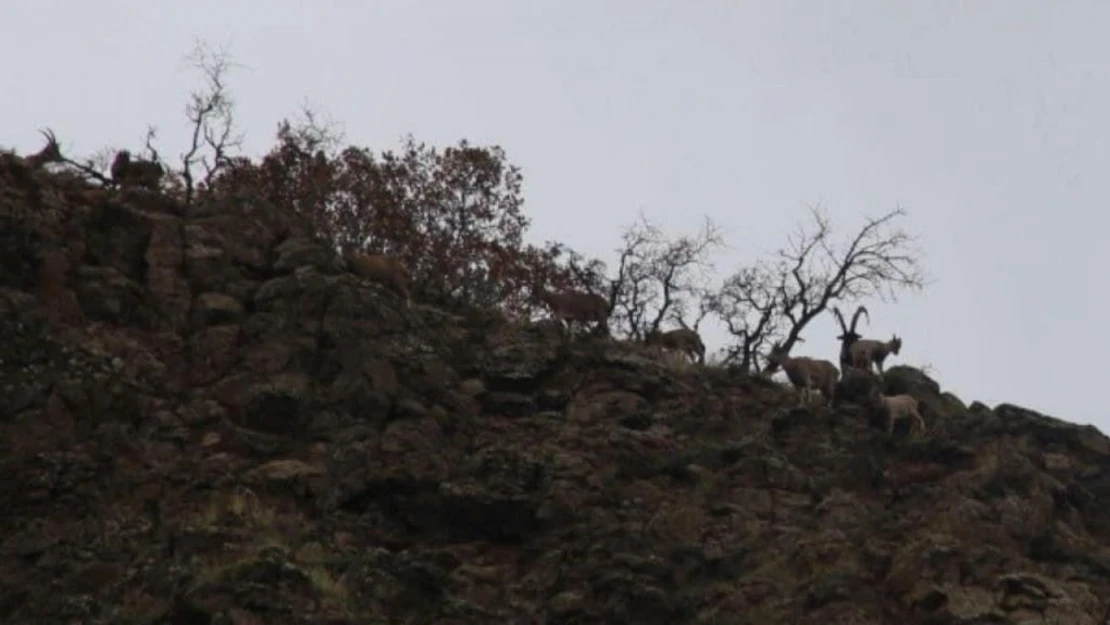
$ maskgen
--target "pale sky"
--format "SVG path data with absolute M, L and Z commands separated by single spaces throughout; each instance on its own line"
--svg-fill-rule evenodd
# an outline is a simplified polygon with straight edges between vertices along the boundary
M 28 152 L 42 145 L 36 129 L 50 125 L 71 155 L 84 155 L 106 146 L 139 146 L 148 122 L 160 126 L 163 154 L 177 154 L 185 139 L 184 103 L 199 79 L 182 59 L 198 38 L 227 47 L 241 67 L 229 76 L 248 153 L 259 155 L 271 145 L 277 121 L 295 115 L 304 101 L 342 124 L 348 142 L 378 150 L 397 148 L 404 133 L 433 145 L 498 143 L 523 170 L 532 241 L 555 239 L 610 261 L 622 230 L 640 211 L 671 233 L 694 230 L 703 214 L 725 227 L 731 248 L 716 256 L 722 273 L 775 250 L 813 203 L 824 206 L 840 236 L 852 234 L 866 215 L 878 216 L 901 205 L 910 214 L 901 224 L 919 237 L 931 286 L 892 305 L 871 302 L 870 338 L 904 337 L 903 351 L 887 364 L 931 365 L 935 379 L 966 402 L 1014 403 L 1074 422 L 1110 427 L 1103 394 L 1110 343 L 1105 271 L 1110 265 L 1105 202 L 1110 193 L 1110 37 L 1110 2 L 981 0 L 970 2 L 864 0 L 647 2 L 519 0 L 187 2 L 8 0 L 0 20 L 5 96 L 0 99 L 0 144 Z M 793 352 L 836 360 L 835 321 L 825 314 Z M 711 350 L 720 347 L 724 334 L 715 329 L 706 336 Z

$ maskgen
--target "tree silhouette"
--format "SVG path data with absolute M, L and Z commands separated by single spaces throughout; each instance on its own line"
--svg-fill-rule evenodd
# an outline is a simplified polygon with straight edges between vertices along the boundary
M 376 154 L 368 149 L 350 146 L 329 157 L 319 133 L 284 121 L 278 126 L 277 145 L 257 163 L 244 158 L 231 161 L 225 172 L 214 181 L 212 192 L 218 195 L 252 193 L 278 205 L 289 207 L 312 220 L 319 235 L 339 247 L 351 243 L 378 253 L 392 254 L 405 262 L 412 276 L 415 297 L 424 302 L 449 308 L 458 305 L 501 308 L 513 314 L 527 314 L 536 308 L 535 289 L 543 283 L 562 287 L 573 282 L 572 273 L 558 261 L 567 248 L 553 243 L 538 247 L 522 241 L 530 220 L 522 212 L 521 175 L 499 146 L 477 147 L 464 140 L 441 150 L 406 137 L 399 151 Z
M 746 371 L 759 370 L 760 359 L 766 363 L 762 370 L 770 374 L 778 365 L 767 362 L 765 349 L 771 342 L 780 342 L 786 351 L 791 349 L 809 323 L 836 302 L 853 303 L 871 296 L 894 300 L 899 289 L 919 290 L 926 285 L 920 265 L 920 252 L 914 248 L 914 238 L 901 228 L 894 227 L 893 222 L 907 213 L 899 208 L 877 218 L 869 218 L 855 235 L 839 246 L 833 242 L 831 224 L 822 209 L 815 207 L 810 209 L 811 225 L 799 227 L 772 261 L 740 269 L 725 279 L 721 289 L 710 297 L 712 310 L 724 323 L 736 342 L 726 348 L 725 361 Z

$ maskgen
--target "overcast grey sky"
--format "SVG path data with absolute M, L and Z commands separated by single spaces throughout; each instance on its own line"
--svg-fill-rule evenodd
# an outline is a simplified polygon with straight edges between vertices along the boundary
M 0 54 L 7 60 L 0 109 L 0 145 L 38 149 L 37 128 L 50 125 L 72 154 L 140 142 L 148 122 L 161 127 L 163 152 L 177 153 L 184 140 L 183 102 L 198 78 L 182 59 L 198 37 L 228 47 L 241 66 L 230 77 L 249 153 L 269 147 L 276 124 L 306 101 L 343 124 L 347 141 L 377 149 L 396 148 L 403 133 L 440 146 L 465 138 L 480 144 L 499 143 L 523 170 L 533 240 L 556 239 L 610 260 L 621 230 L 641 212 L 673 233 L 694 227 L 704 213 L 726 228 L 731 247 L 716 259 L 724 271 L 775 250 L 812 204 L 825 206 L 839 235 L 850 235 L 867 216 L 905 207 L 904 226 L 919 236 L 932 286 L 889 306 L 874 302 L 868 336 L 903 335 L 903 351 L 887 362 L 932 366 L 940 384 L 966 401 L 1009 402 L 1106 430 L 1110 416 L 1102 392 L 1110 343 L 1106 279 L 1110 250 L 1106 240 L 1110 114 L 1110 2 L 813 0 L 647 2 L 518 0 L 189 2 L 8 0 L 0 24 Z M 836 359 L 835 321 L 824 315 L 794 353 Z M 716 331 L 707 338 L 712 350 L 725 337 Z

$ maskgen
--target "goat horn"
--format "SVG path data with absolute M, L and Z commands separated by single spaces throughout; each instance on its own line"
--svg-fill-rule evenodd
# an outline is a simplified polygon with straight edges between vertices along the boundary
M 852 320 L 851 329 L 852 333 L 856 333 L 856 327 L 860 314 L 864 314 L 867 318 L 868 324 L 870 323 L 869 314 L 867 310 L 864 306 L 860 305 L 854 315 Z
M 846 334 L 848 333 L 847 327 L 841 314 L 837 307 L 833 306 L 832 311 L 836 317 L 842 329 L 842 332 Z

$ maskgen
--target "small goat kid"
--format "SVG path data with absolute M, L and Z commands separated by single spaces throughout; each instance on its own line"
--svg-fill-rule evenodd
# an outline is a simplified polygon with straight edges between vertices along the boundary
M 403 263 L 395 257 L 378 254 L 371 254 L 349 246 L 344 249 L 343 255 L 349 267 L 356 275 L 384 285 L 396 293 L 404 299 L 406 307 L 411 307 L 411 295 L 408 287 L 410 278 L 407 269 Z
M 570 290 L 557 292 L 543 291 L 539 294 L 539 299 L 548 305 L 555 317 L 561 322 L 565 322 L 569 331 L 572 322 L 577 321 L 585 324 L 589 322 L 597 322 L 597 329 L 602 329 L 608 334 L 607 324 L 610 311 L 609 302 L 603 297 L 592 293 Z
M 893 335 L 892 339 L 888 341 L 882 341 L 867 339 L 861 339 L 854 342 L 850 347 L 850 365 L 871 372 L 873 363 L 877 369 L 880 376 L 883 374 L 883 363 L 890 354 L 898 355 L 903 342 L 897 335 Z
M 913 420 L 912 426 L 916 426 L 918 432 L 923 434 L 927 429 L 923 418 L 918 409 L 918 400 L 910 395 L 902 394 L 891 396 L 882 395 L 877 388 L 869 396 L 871 408 L 880 412 L 886 420 L 888 435 L 892 435 L 896 421 L 908 418 Z
M 805 357 L 790 357 L 786 351 L 777 343 L 772 346 L 767 360 L 781 366 L 789 380 L 799 391 L 799 404 L 806 403 L 811 390 L 817 390 L 824 396 L 825 404 L 832 401 L 840 373 L 836 366 L 830 361 Z
M 679 328 L 667 332 L 649 331 L 645 337 L 645 345 L 657 345 L 666 349 L 677 350 L 687 355 L 693 360 L 700 363 L 704 362 L 705 347 L 697 332 L 688 328 Z
M 157 187 L 164 174 L 163 166 L 159 162 L 140 159 L 132 160 L 131 153 L 127 150 L 119 150 L 114 158 L 110 168 L 111 180 L 118 185 L 135 185 L 153 189 Z

